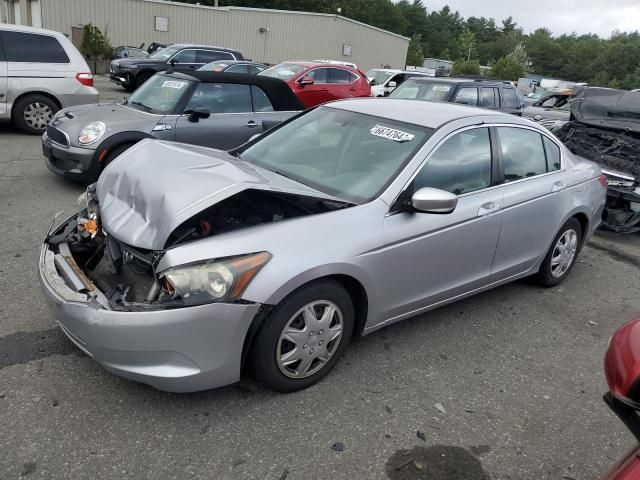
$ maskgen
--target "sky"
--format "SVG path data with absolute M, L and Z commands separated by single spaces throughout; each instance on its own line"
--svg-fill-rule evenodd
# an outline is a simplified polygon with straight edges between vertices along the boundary
M 494 17 L 500 26 L 500 20 L 512 16 L 515 22 L 524 29 L 526 34 L 540 27 L 546 27 L 555 35 L 575 32 L 579 34 L 596 33 L 602 37 L 608 37 L 613 30 L 629 31 L 640 30 L 640 0 L 423 0 L 423 4 L 427 7 L 428 11 L 437 10 L 448 4 L 452 10 L 458 10 L 463 17 L 475 16 Z

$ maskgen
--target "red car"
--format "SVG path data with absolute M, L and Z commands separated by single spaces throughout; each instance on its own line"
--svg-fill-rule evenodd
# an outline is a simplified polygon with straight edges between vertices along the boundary
M 628 323 L 619 328 L 612 337 L 605 358 L 605 374 L 609 389 L 603 398 L 609 407 L 614 411 L 636 438 L 640 441 L 640 318 Z M 627 454 L 602 480 L 640 480 L 640 446 L 637 446 Z
M 330 101 L 347 98 L 371 96 L 371 88 L 366 75 L 356 68 L 344 65 L 328 63 L 300 62 L 285 62 L 272 67 L 259 73 L 259 75 L 277 78 L 286 82 L 304 106 L 308 108 Z

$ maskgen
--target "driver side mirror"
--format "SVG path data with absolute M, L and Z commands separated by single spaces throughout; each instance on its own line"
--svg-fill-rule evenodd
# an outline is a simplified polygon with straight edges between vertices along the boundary
M 302 86 L 306 85 L 310 85 L 314 84 L 314 78 L 307 76 L 305 76 L 298 80 L 298 83 Z
M 448 214 L 454 211 L 457 205 L 458 197 L 454 194 L 443 190 L 427 187 L 423 187 L 412 194 L 411 201 L 411 205 L 415 211 L 434 214 Z
M 210 117 L 210 113 L 209 109 L 202 107 L 195 107 L 189 114 L 188 119 L 190 122 L 194 122 L 195 123 L 199 121 L 200 118 L 205 119 Z

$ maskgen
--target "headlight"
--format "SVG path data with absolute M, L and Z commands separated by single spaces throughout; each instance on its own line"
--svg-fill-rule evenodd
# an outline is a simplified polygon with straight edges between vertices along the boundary
M 122 68 L 127 69 L 133 69 L 138 67 L 138 65 L 136 64 L 124 64 L 119 66 Z
M 160 274 L 160 280 L 164 293 L 173 300 L 181 299 L 186 305 L 194 305 L 222 301 L 232 301 L 238 299 L 255 276 L 260 270 L 272 257 L 267 251 L 259 253 L 172 268 Z
M 87 145 L 95 142 L 105 133 L 106 127 L 103 122 L 92 122 L 86 126 L 79 132 L 78 137 L 78 142 L 83 145 Z

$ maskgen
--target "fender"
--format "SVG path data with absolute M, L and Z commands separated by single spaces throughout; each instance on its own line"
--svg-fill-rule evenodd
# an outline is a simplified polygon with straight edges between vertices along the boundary
M 123 131 L 125 132 L 120 132 L 105 139 L 96 149 L 92 159 L 92 163 L 97 166 L 99 162 L 98 160 L 101 155 L 104 155 L 114 148 L 124 143 L 134 143 L 144 139 L 154 139 L 155 137 L 148 133 L 137 131 Z
M 320 265 L 297 274 L 277 289 L 269 294 L 267 298 L 260 302 L 267 305 L 277 305 L 287 296 L 297 289 L 316 280 L 336 275 L 346 276 L 352 278 L 361 284 L 365 291 L 368 301 L 367 316 L 365 324 L 369 324 L 376 319 L 371 316 L 375 316 L 379 310 L 376 299 L 377 297 L 373 283 L 367 274 L 356 265 L 344 263 L 330 263 L 332 264 Z M 257 284 L 258 290 L 263 290 Z M 251 297 L 246 300 L 253 300 Z

